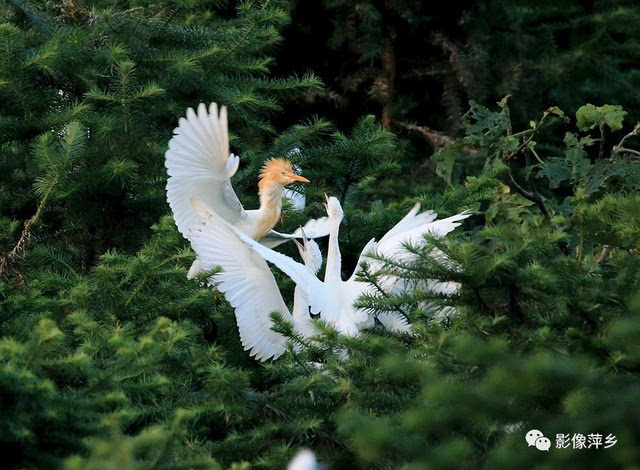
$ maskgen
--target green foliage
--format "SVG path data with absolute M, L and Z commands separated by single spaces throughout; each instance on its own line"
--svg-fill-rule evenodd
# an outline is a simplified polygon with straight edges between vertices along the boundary
M 216 100 L 229 106 L 233 129 L 252 128 L 254 145 L 275 129 L 265 118 L 293 97 L 313 93 L 322 83 L 311 74 L 274 80 L 266 76 L 271 62 L 270 49 L 280 41 L 279 31 L 289 19 L 278 3 L 239 4 L 236 11 L 202 1 L 186 4 L 135 2 L 113 6 L 111 2 L 81 2 L 11 2 L 3 8 L 4 23 L 0 31 L 4 58 L 0 70 L 0 92 L 2 96 L 2 117 L 0 124 L 1 214 L 10 219 L 25 219 L 53 183 L 63 200 L 54 209 L 45 207 L 44 221 L 53 231 L 60 230 L 77 245 L 77 256 L 84 269 L 89 269 L 101 254 L 114 247 L 133 254 L 149 236 L 149 228 L 165 211 L 163 154 L 172 129 L 187 107 Z M 54 145 L 54 137 L 62 137 L 62 143 Z M 35 156 L 31 159 L 30 148 L 35 147 Z M 38 192 L 30 191 L 34 183 Z
M 621 129 L 624 117 L 627 113 L 619 106 L 606 105 L 598 107 L 588 104 L 579 108 L 576 113 L 577 124 L 578 130 L 585 131 L 591 129 L 597 126 L 602 126 L 606 124 L 613 132 Z
M 393 310 L 411 316 L 417 333 L 406 354 L 392 353 L 380 359 L 378 375 L 413 378 L 414 396 L 398 409 L 376 410 L 354 398 L 338 416 L 338 428 L 356 450 L 362 464 L 394 468 L 402 464 L 410 468 L 499 468 L 528 467 L 562 468 L 566 466 L 626 468 L 638 459 L 637 417 L 628 405 L 638 398 L 635 337 L 640 293 L 638 197 L 630 189 L 634 179 L 621 176 L 616 185 L 602 181 L 594 190 L 586 192 L 576 168 L 572 186 L 559 186 L 544 172 L 550 159 L 542 159 L 547 151 L 564 152 L 561 148 L 531 142 L 545 131 L 549 114 L 564 116 L 555 108 L 522 133 L 512 130 L 505 101 L 496 113 L 473 103 L 466 126 L 467 136 L 447 149 L 459 165 L 461 174 L 470 174 L 466 184 L 477 184 L 477 179 L 494 181 L 485 194 L 477 193 L 477 214 L 485 220 L 484 225 L 476 222 L 464 238 L 448 243 L 434 240 L 421 249 L 411 249 L 419 256 L 415 262 L 401 263 L 389 259 L 383 271 L 365 276 L 374 282 L 380 274 L 395 274 L 410 279 L 442 279 L 462 284 L 453 300 L 419 289 L 400 296 L 381 295 L 361 300 L 361 305 L 379 312 Z M 555 434 L 598 433 L 617 436 L 617 444 L 605 450 L 555 449 Z M 568 133 L 565 157 L 552 157 L 570 164 L 580 150 L 588 172 L 600 156 L 592 147 L 594 138 Z M 553 442 L 549 453 L 527 448 L 523 435 L 531 428 L 542 430 Z M 453 185 L 446 195 L 452 203 L 446 213 L 470 206 L 456 204 L 456 193 L 469 191 L 465 186 Z M 600 159 L 607 166 L 619 165 L 618 158 L 635 159 L 633 152 Z M 446 263 L 431 254 L 434 247 L 444 250 L 452 261 Z M 458 315 L 438 317 L 438 308 L 455 307 Z M 539 158 L 521 158 L 543 147 Z M 435 156 L 438 165 L 446 165 L 441 152 Z M 525 177 L 521 184 L 512 178 L 515 172 Z
M 425 2 L 323 2 L 334 26 L 318 37 L 333 58 L 326 63 L 312 53 L 277 59 L 276 45 L 289 52 L 296 17 L 308 7 L 284 2 L 150 1 L 108 2 L 6 2 L 0 9 L 0 299 L 0 445 L 7 467 L 84 469 L 283 468 L 300 447 L 310 447 L 330 468 L 632 468 L 639 460 L 640 196 L 639 126 L 628 127 L 638 114 L 633 64 L 637 54 L 637 9 L 627 2 L 596 2 L 591 9 L 572 1 L 561 8 L 553 2 L 480 2 L 465 13 L 452 4 L 445 20 L 432 16 Z M 304 212 L 286 206 L 277 230 L 292 231 L 311 217 L 323 216 L 323 193 L 339 196 L 346 212 L 341 231 L 344 276 L 349 276 L 366 241 L 383 234 L 417 202 L 445 217 L 469 209 L 474 215 L 444 240 L 428 239 L 410 263 L 387 258 L 379 273 L 366 266 L 362 279 L 376 283 L 383 274 L 395 274 L 416 286 L 400 295 L 375 294 L 357 300 L 373 314 L 395 311 L 412 320 L 413 335 L 393 334 L 376 325 L 354 338 L 343 337 L 321 323 L 315 340 L 303 340 L 277 315 L 277 329 L 292 339 L 289 351 L 277 361 L 260 365 L 242 351 L 232 310 L 222 294 L 185 277 L 194 255 L 175 227 L 165 202 L 163 156 L 171 132 L 187 107 L 212 100 L 229 105 L 232 150 L 243 158 L 233 184 L 246 207 L 255 208 L 257 173 L 265 158 L 288 155 L 310 179 Z M 615 434 L 618 443 L 607 449 L 555 449 L 556 433 Z M 428 160 L 423 146 L 407 139 L 414 116 L 448 130 L 446 135 L 418 126 L 438 149 Z M 306 118 L 298 106 L 332 98 L 348 116 Z M 549 453 L 527 447 L 523 435 L 535 427 L 553 440 Z M 431 293 L 420 282 L 432 279 L 460 283 L 459 291 L 450 297 Z M 292 301 L 293 283 L 275 272 L 286 301 Z M 309 59 L 327 83 L 297 67 Z M 282 245 L 282 252 L 296 256 L 295 246 Z M 395 73 L 387 59 L 396 56 Z
M 636 25 L 640 19 L 640 11 L 633 0 L 564 1 L 561 6 L 556 1 L 502 0 L 440 3 L 436 11 L 431 3 L 405 0 L 391 2 L 326 0 L 322 2 L 293 2 L 292 15 L 295 26 L 285 30 L 282 51 L 278 57 L 281 69 L 300 72 L 313 69 L 326 84 L 326 89 L 304 107 L 349 127 L 360 118 L 363 110 L 378 115 L 385 128 L 397 134 L 403 151 L 400 165 L 410 185 L 425 183 L 423 168 L 431 174 L 433 168 L 425 163 L 425 154 L 448 146 L 464 129 L 462 122 L 470 99 L 487 107 L 509 94 L 513 124 L 521 127 L 553 103 L 572 115 L 585 103 L 624 105 L 632 122 L 639 120 L 637 92 L 639 76 L 635 68 L 639 51 Z M 438 187 L 436 181 L 429 181 L 431 188 Z

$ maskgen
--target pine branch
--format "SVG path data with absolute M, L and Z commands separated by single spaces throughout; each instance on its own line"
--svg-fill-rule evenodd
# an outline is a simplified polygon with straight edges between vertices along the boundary
M 4 255 L 0 260 L 0 276 L 4 275 L 11 261 L 23 253 L 31 236 L 31 230 L 34 224 L 38 222 L 42 214 L 46 208 L 47 204 L 54 189 L 57 185 L 59 181 L 59 175 L 56 175 L 47 189 L 38 205 L 36 212 L 24 225 L 20 238 L 12 250 Z
M 427 126 L 408 123 L 403 121 L 396 121 L 397 124 L 406 129 L 417 132 L 420 134 L 429 142 L 435 147 L 445 147 L 451 145 L 455 142 L 454 139 L 440 132 L 436 131 L 432 129 Z
M 551 220 L 551 217 L 541 197 L 537 191 L 531 192 L 527 191 L 521 186 L 516 181 L 510 168 L 507 168 L 507 172 L 512 185 L 518 194 L 535 203 L 538 207 L 543 215 L 547 220 Z

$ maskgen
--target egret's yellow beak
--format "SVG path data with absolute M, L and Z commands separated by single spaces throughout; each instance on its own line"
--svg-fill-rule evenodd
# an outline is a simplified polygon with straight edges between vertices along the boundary
M 292 173 L 287 173 L 287 176 L 294 181 L 298 181 L 304 183 L 309 183 L 310 181 L 306 178 L 302 176 L 291 172 Z

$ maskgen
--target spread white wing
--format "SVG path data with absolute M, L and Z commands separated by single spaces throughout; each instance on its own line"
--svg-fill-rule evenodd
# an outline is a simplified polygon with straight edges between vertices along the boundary
M 219 266 L 223 269 L 218 273 L 213 275 L 211 280 L 234 308 L 242 345 L 255 358 L 262 361 L 278 357 L 285 351 L 286 339 L 271 329 L 273 324 L 269 314 L 275 311 L 280 312 L 287 321 L 294 321 L 283 300 L 274 277 L 264 259 L 246 246 L 232 229 L 212 210 L 199 201 L 194 201 L 194 213 L 198 213 L 197 220 L 188 236 L 204 270 L 210 270 Z
M 392 258 L 405 263 L 414 260 L 418 256 L 404 248 L 406 244 L 413 246 L 420 246 L 424 244 L 426 235 L 430 235 L 436 238 L 442 238 L 459 226 L 463 220 L 470 216 L 470 212 L 464 212 L 445 219 L 433 221 L 419 225 L 410 224 L 408 230 L 397 232 L 390 237 L 383 237 L 377 247 L 377 252 L 387 258 Z M 458 290 L 459 284 L 452 282 L 444 282 L 433 280 L 426 280 L 424 287 L 433 293 L 452 294 Z M 411 281 L 389 277 L 380 282 L 391 290 L 403 291 L 413 286 Z M 442 251 L 433 249 L 430 255 L 442 262 L 450 262 Z M 415 216 L 415 219 L 419 218 L 422 214 Z
M 219 111 L 216 103 L 211 103 L 208 110 L 202 102 L 195 112 L 191 107 L 186 111 L 186 118 L 180 118 L 178 127 L 173 131 L 174 135 L 169 142 L 169 148 L 165 154 L 165 164 L 169 176 L 167 184 L 167 200 L 172 210 L 178 230 L 187 238 L 190 230 L 196 220 L 196 215 L 190 203 L 192 197 L 202 202 L 208 207 L 213 208 L 222 219 L 237 227 L 239 222 L 247 218 L 247 214 L 234 191 L 230 180 L 237 171 L 239 164 L 239 157 L 229 153 L 229 145 L 227 115 L 227 108 L 222 106 Z M 273 230 L 259 241 L 271 248 L 275 247 L 293 238 L 302 238 L 301 231 L 297 230 L 294 234 L 283 234 Z M 329 234 L 327 218 L 310 220 L 304 227 L 310 237 L 319 238 Z M 193 276 L 198 273 L 197 266 L 194 266 Z
M 418 214 L 421 206 L 417 202 L 408 213 L 377 242 L 373 239 L 366 244 L 359 257 L 358 262 L 350 280 L 354 280 L 357 274 L 360 270 L 361 263 L 365 261 L 379 269 L 379 266 L 375 260 L 370 259 L 367 255 L 374 251 L 376 251 L 384 256 L 389 256 L 389 252 L 392 248 L 397 246 L 402 247 L 402 242 L 397 243 L 402 237 L 418 227 L 425 226 L 435 220 L 437 216 L 433 211 L 428 211 Z
M 226 107 L 222 106 L 219 113 L 216 103 L 211 103 L 208 110 L 202 102 L 197 109 L 197 113 L 191 108 L 187 109 L 186 118 L 180 118 L 178 127 L 173 131 L 174 135 L 169 142 L 169 148 L 165 154 L 165 164 L 169 177 L 166 188 L 168 202 L 173 212 L 176 224 L 180 232 L 188 239 L 188 233 L 196 220 L 196 216 L 190 202 L 192 197 L 204 202 L 208 207 L 213 208 L 220 217 L 234 225 L 247 216 L 231 185 L 230 179 L 235 173 L 239 164 L 239 158 L 229 153 L 229 146 Z
M 438 215 L 432 211 L 428 211 L 418 214 L 421 206 L 417 202 L 408 213 L 393 227 L 381 238 L 380 243 L 384 244 L 388 240 L 399 234 L 408 232 L 410 230 L 434 221 Z
M 436 238 L 442 238 L 459 226 L 463 220 L 472 214 L 466 211 L 445 219 L 435 220 L 437 216 L 432 210 L 417 215 L 420 205 L 416 204 L 407 215 L 383 236 L 379 242 L 370 241 L 362 251 L 358 261 L 358 265 L 364 261 L 368 261 L 372 264 L 379 264 L 379 261 L 371 259 L 367 255 L 374 251 L 387 258 L 394 258 L 405 261 L 412 259 L 414 255 L 403 247 L 408 244 L 414 246 L 419 246 L 423 244 L 425 235 L 430 235 Z M 438 257 L 447 256 L 439 250 Z
M 420 205 L 416 204 L 405 217 L 383 236 L 380 241 L 370 240 L 361 253 L 356 269 L 348 282 L 357 283 L 356 278 L 362 262 L 366 260 L 374 272 L 384 267 L 382 262 L 369 256 L 373 252 L 384 257 L 408 262 L 416 258 L 414 254 L 405 249 L 406 244 L 417 246 L 423 245 L 425 235 L 429 234 L 437 238 L 442 238 L 459 226 L 462 220 L 470 216 L 470 212 L 464 212 L 442 220 L 435 220 L 437 216 L 432 210 L 419 214 Z M 411 332 L 411 327 L 404 317 L 395 312 L 378 313 L 378 319 L 390 330 L 407 333 Z M 387 292 L 401 292 L 416 287 L 415 282 L 406 280 L 389 275 L 384 275 L 379 280 L 380 286 Z M 419 283 L 421 287 L 435 293 L 450 295 L 458 290 L 459 284 L 452 282 L 445 282 L 433 280 L 425 280 Z M 435 316 L 439 318 L 455 312 L 455 307 L 439 307 L 434 305 L 435 310 Z M 453 264 L 441 250 L 433 249 L 430 255 L 444 263 Z M 374 290 L 370 287 L 368 291 L 374 294 Z
M 414 216 L 412 222 L 405 222 L 406 217 L 400 222 L 378 242 L 377 252 L 387 257 L 398 257 L 404 260 L 411 258 L 414 255 L 404 248 L 406 244 L 417 246 L 424 244 L 424 236 L 430 235 L 436 238 L 442 238 L 459 226 L 463 220 L 470 216 L 470 212 L 465 212 L 440 220 L 434 220 L 436 215 L 430 211 Z M 417 223 L 422 216 L 429 213 L 430 220 L 425 223 Z M 401 230 L 395 230 L 403 221 L 406 228 Z
M 279 269 L 290 277 L 298 286 L 304 290 L 310 305 L 315 311 L 322 311 L 327 299 L 327 290 L 324 284 L 311 269 L 304 265 L 281 253 L 275 251 L 257 242 L 242 232 L 233 227 L 229 227 L 243 243 L 261 257 L 273 264 Z
M 437 238 L 442 238 L 459 226 L 463 220 L 472 214 L 466 211 L 445 219 L 435 220 L 437 216 L 433 211 L 428 211 L 418 214 L 421 205 L 416 204 L 407 215 L 390 230 L 377 243 L 370 241 L 362 251 L 358 262 L 358 266 L 366 260 L 374 271 L 382 268 L 382 262 L 366 256 L 374 251 L 383 257 L 395 259 L 399 261 L 408 262 L 415 258 L 414 254 L 405 249 L 405 245 L 419 246 L 424 243 L 424 237 L 428 234 Z M 455 283 L 428 281 L 428 286 L 432 291 L 447 294 L 453 293 L 458 288 Z M 384 288 L 390 291 L 395 288 L 399 280 L 394 277 L 385 276 L 381 281 Z M 439 250 L 434 250 L 432 255 L 444 262 L 448 258 Z M 359 268 L 356 269 L 351 279 L 355 278 Z

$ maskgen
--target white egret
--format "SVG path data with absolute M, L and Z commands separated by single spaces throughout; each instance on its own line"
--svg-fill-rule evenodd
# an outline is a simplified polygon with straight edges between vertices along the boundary
M 255 210 L 245 210 L 233 189 L 230 181 L 239 167 L 239 157 L 229 153 L 229 140 L 226 107 L 222 106 L 219 113 L 217 103 L 211 103 L 208 110 L 202 102 L 195 112 L 191 107 L 187 110 L 186 117 L 180 119 L 165 155 L 165 164 L 169 177 L 166 185 L 168 202 L 172 210 L 178 230 L 187 238 L 196 217 L 189 201 L 193 196 L 215 210 L 220 217 L 252 238 L 272 248 L 292 238 L 301 236 L 299 230 L 292 234 L 283 234 L 272 230 L 281 216 L 283 191 L 286 186 L 294 182 L 310 182 L 306 178 L 295 173 L 290 162 L 284 159 L 272 158 L 265 163 L 260 173 L 259 190 L 260 208 Z M 327 224 L 326 218 L 309 221 L 305 226 L 306 232 L 315 238 L 327 235 Z M 189 272 L 190 279 L 201 270 L 197 259 Z
M 320 251 L 315 242 L 305 240 L 305 244 L 299 247 L 305 266 L 255 241 L 223 220 L 210 208 L 198 201 L 193 201 L 194 209 L 199 214 L 200 222 L 192 231 L 190 237 L 194 249 L 207 270 L 221 265 L 222 270 L 211 279 L 225 295 L 235 310 L 243 346 L 260 360 L 276 357 L 284 351 L 284 338 L 271 330 L 270 312 L 279 311 L 304 336 L 313 335 L 313 327 L 308 316 L 309 308 L 343 334 L 353 336 L 373 321 L 366 310 L 353 307 L 359 295 L 372 292 L 372 285 L 357 280 L 358 267 L 347 281 L 341 279 L 341 258 L 338 241 L 339 227 L 344 214 L 337 198 L 328 198 L 326 206 L 330 224 L 329 249 L 324 283 L 317 278 L 316 273 Z M 419 208 L 415 207 L 377 243 L 372 239 L 360 254 L 360 262 L 375 248 L 381 254 L 392 256 L 397 247 L 406 243 L 419 244 L 427 232 L 437 237 L 445 235 L 460 225 L 460 221 L 471 214 L 463 213 L 437 222 L 433 213 L 417 214 Z M 294 307 L 296 319 L 289 313 L 265 260 L 275 265 L 297 284 Z M 411 328 L 402 316 L 394 312 L 387 312 L 377 316 L 384 326 L 399 331 L 407 331 Z
M 333 325 L 345 335 L 356 335 L 363 327 L 372 326 L 374 319 L 367 310 L 354 307 L 354 303 L 362 294 L 375 294 L 375 288 L 369 283 L 358 281 L 357 276 L 364 261 L 368 261 L 374 270 L 381 268 L 381 262 L 371 258 L 370 254 L 374 252 L 386 258 L 401 258 L 407 262 L 413 255 L 404 248 L 407 243 L 416 247 L 425 243 L 424 237 L 428 234 L 440 239 L 460 225 L 460 221 L 468 217 L 470 213 L 464 212 L 442 220 L 435 220 L 438 215 L 430 211 L 419 214 L 420 205 L 416 204 L 409 213 L 377 242 L 373 239 L 368 242 L 361 253 L 355 270 L 347 281 L 343 281 L 341 275 L 341 255 L 338 241 L 339 229 L 343 216 L 343 212 L 339 202 L 335 197 L 329 197 L 326 204 L 330 230 L 327 263 L 325 274 L 325 285 L 329 292 L 338 294 L 333 306 L 327 306 L 329 310 L 321 312 L 321 317 Z M 378 319 L 387 329 L 404 332 L 410 332 L 410 326 L 404 317 L 396 312 L 382 312 L 377 315 Z M 387 293 L 405 291 L 409 286 L 403 279 L 385 276 L 382 283 L 382 287 Z M 429 281 L 429 287 L 440 287 L 437 283 Z M 334 317 L 336 311 L 340 312 Z
M 293 316 L 298 326 L 298 332 L 307 338 L 317 334 L 317 329 L 313 326 L 309 314 L 321 315 L 319 312 L 312 312 L 304 290 L 297 285 L 294 296 L 294 303 Z M 310 267 L 316 275 L 322 264 L 322 253 L 317 243 L 312 239 L 308 239 L 303 232 L 303 244 L 294 239 L 305 266 Z M 390 313 L 385 312 L 378 314 L 378 318 L 385 327 L 393 331 L 402 332 L 410 332 L 410 327 L 406 319 L 394 312 Z M 371 326 L 373 322 L 373 318 L 369 316 L 367 322 L 367 326 Z

